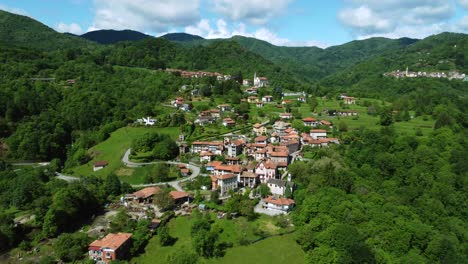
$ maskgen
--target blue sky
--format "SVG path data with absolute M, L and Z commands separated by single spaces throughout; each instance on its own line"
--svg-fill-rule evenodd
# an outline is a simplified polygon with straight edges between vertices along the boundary
M 226 38 L 235 35 L 241 35 L 259 38 L 277 45 L 294 46 L 318 46 L 323 47 L 340 44 L 356 39 L 362 39 L 378 36 L 393 38 L 405 37 L 420 38 L 446 31 L 468 33 L 468 0 L 330 0 L 326 1 L 316 0 L 0 0 L 0 9 L 29 16 L 58 31 L 79 34 L 98 29 L 131 29 L 157 36 L 169 32 L 185 32 L 199 35 L 206 38 Z

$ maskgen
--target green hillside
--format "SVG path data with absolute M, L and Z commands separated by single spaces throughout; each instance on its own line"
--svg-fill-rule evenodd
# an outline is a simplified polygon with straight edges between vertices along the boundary
M 62 34 L 57 32 L 43 24 L 31 18 L 24 16 L 14 14 L 0 10 L 0 43 L 4 45 L 25 47 L 48 51 L 74 47 L 94 47 L 93 43 L 76 36 L 68 34 Z
M 316 47 L 294 47 L 276 46 L 267 42 L 253 38 L 239 36 L 235 36 L 229 39 L 193 40 L 195 41 L 180 43 L 187 47 L 207 46 L 214 42 L 223 42 L 229 40 L 235 41 L 248 50 L 260 55 L 266 59 L 271 61 L 280 66 L 285 70 L 293 72 L 300 76 L 302 80 L 309 81 L 316 81 L 324 77 L 335 73 L 380 54 L 390 51 L 397 50 L 417 42 L 417 40 L 405 38 L 395 40 L 383 38 L 374 38 L 363 40 L 358 40 L 324 49 Z

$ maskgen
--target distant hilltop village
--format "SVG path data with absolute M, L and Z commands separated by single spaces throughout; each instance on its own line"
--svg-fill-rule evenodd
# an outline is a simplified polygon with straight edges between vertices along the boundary
M 198 78 L 205 77 L 209 76 L 216 77 L 218 81 L 225 80 L 229 80 L 231 79 L 231 75 L 224 75 L 220 73 L 214 72 L 194 71 L 188 71 L 177 69 L 169 69 L 169 68 L 165 70 L 166 72 L 175 73 L 179 73 L 181 77 L 188 78 Z
M 446 78 L 450 80 L 454 79 L 468 81 L 468 76 L 465 75 L 467 74 L 456 72 L 458 71 L 451 71 L 447 73 L 443 72 L 415 72 L 409 71 L 407 67 L 405 71 L 400 71 L 400 70 L 389 72 L 382 74 L 385 76 L 390 76 L 398 78 L 414 78 L 418 77 L 437 78 Z

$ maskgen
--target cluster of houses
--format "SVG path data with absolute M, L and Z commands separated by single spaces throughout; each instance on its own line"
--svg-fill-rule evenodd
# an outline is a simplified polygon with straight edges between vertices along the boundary
M 171 101 L 171 104 L 174 108 L 179 109 L 185 111 L 190 111 L 192 108 L 191 104 L 186 103 L 184 98 L 180 97 L 176 97 L 175 100 Z
M 398 70 L 390 72 L 384 73 L 384 76 L 389 76 L 399 78 L 415 78 L 419 77 L 436 78 L 446 78 L 450 80 L 455 79 L 468 81 L 467 75 L 463 73 L 460 73 L 456 71 L 451 71 L 447 73 L 443 72 L 413 72 L 408 70 L 408 68 L 404 71 L 402 71 Z
M 132 233 L 108 233 L 105 237 L 93 241 L 88 247 L 88 252 L 89 258 L 100 264 L 108 263 L 112 261 L 124 259 L 128 257 L 132 242 Z M 121 200 L 127 207 L 129 203 L 142 204 L 144 205 L 151 204 L 155 195 L 162 191 L 159 187 L 154 186 L 152 187 L 147 187 L 133 193 L 125 195 Z M 180 205 L 187 202 L 191 202 L 192 198 L 188 193 L 180 191 L 170 191 L 170 195 L 174 201 L 174 205 Z M 149 227 L 151 229 L 156 227 L 160 224 L 160 219 L 153 219 Z
M 232 78 L 231 75 L 226 75 L 216 72 L 193 71 L 188 71 L 177 69 L 166 69 L 166 72 L 174 73 L 178 73 L 181 77 L 186 78 L 193 78 L 212 77 L 216 77 L 218 81 L 226 80 L 230 80 Z
M 234 191 L 241 187 L 247 187 L 254 188 L 262 183 L 267 184 L 275 197 L 284 196 L 286 189 L 294 186 L 287 174 L 287 166 L 300 156 L 301 146 L 308 145 L 315 147 L 326 147 L 332 144 L 339 144 L 339 139 L 327 137 L 327 131 L 323 129 L 311 129 L 309 133 L 301 134 L 288 123 L 277 120 L 270 130 L 262 124 L 255 124 L 252 129 L 253 137 L 240 136 L 236 138 L 226 138 L 222 141 L 196 141 L 192 143 L 190 151 L 199 155 L 200 161 L 205 164 L 212 181 L 212 190 L 219 190 L 222 196 L 227 196 L 230 191 Z M 320 126 L 333 126 L 330 122 L 324 120 L 320 121 L 313 118 L 304 118 L 304 124 L 313 128 Z M 281 210 L 289 210 L 291 205 L 283 206 Z M 215 160 L 217 156 L 223 156 L 223 161 Z M 247 159 L 241 160 L 239 155 L 243 155 Z
M 211 109 L 203 111 L 200 112 L 198 116 L 195 120 L 194 123 L 202 126 L 209 124 L 213 124 L 219 120 L 221 119 L 223 113 L 227 112 L 231 112 L 233 110 L 230 105 L 226 104 L 221 104 L 215 109 Z M 222 119 L 222 125 L 226 127 L 232 127 L 236 125 L 236 122 L 232 119 L 228 117 Z

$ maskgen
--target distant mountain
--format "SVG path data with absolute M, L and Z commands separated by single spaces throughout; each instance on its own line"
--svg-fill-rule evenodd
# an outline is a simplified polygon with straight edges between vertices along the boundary
M 93 47 L 95 44 L 79 37 L 68 34 L 59 33 L 43 24 L 31 18 L 25 16 L 14 14 L 0 10 L 0 44 L 8 46 L 14 46 L 31 48 L 41 50 L 53 50 L 74 47 Z
M 93 31 L 85 33 L 80 37 L 102 44 L 113 44 L 122 41 L 137 41 L 148 38 L 153 38 L 153 37 L 137 31 L 129 30 L 96 30 L 98 31 Z
M 188 42 L 196 40 L 203 40 L 205 39 L 199 36 L 186 33 L 169 33 L 162 36 L 160 37 L 171 41 L 186 42 Z

